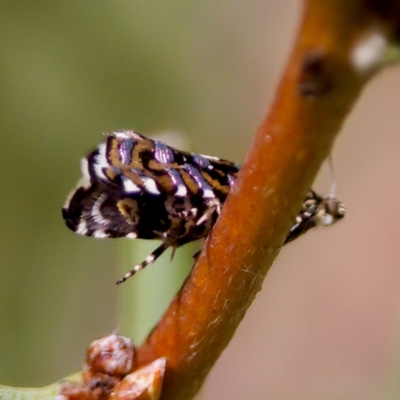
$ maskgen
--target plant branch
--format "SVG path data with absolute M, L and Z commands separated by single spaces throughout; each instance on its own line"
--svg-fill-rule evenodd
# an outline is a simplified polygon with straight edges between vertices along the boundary
M 400 3 L 396 0 L 307 0 L 303 21 L 277 91 L 273 106 L 257 131 L 238 179 L 207 242 L 191 274 L 155 329 L 138 351 L 137 360 L 141 366 L 153 361 L 157 367 L 146 398 L 169 400 L 191 399 L 197 393 L 209 371 L 229 342 L 248 308 L 259 290 L 270 267 L 281 247 L 298 210 L 322 163 L 331 150 L 335 138 L 343 122 L 366 83 L 387 62 L 399 59 L 400 17 Z M 60 387 L 58 383 L 39 389 L 0 387 L 0 399 L 12 398 L 53 399 Z M 117 398 L 133 398 L 132 393 L 143 380 L 136 370 L 125 377 L 120 376 L 125 385 L 116 386 Z M 71 391 L 81 387 L 80 399 L 94 398 L 88 387 L 70 385 Z M 164 382 L 160 398 L 159 393 L 165 364 Z M 148 365 L 141 371 L 148 375 Z
M 397 37 L 399 21 L 392 21 L 378 10 L 374 1 L 312 0 L 305 3 L 304 19 L 276 95 L 273 106 L 256 133 L 238 179 L 209 238 L 191 274 L 158 325 L 139 350 L 139 364 L 161 357 L 166 357 L 168 361 L 161 400 L 191 399 L 198 391 L 209 371 L 229 342 L 246 311 L 258 292 L 269 269 L 280 249 L 304 197 L 325 158 L 329 155 L 335 138 L 362 89 L 383 63 L 390 43 Z M 386 5 L 396 8 L 395 0 Z

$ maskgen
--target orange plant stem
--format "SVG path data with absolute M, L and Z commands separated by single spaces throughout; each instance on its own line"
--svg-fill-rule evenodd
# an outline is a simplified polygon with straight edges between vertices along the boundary
M 311 0 L 306 3 L 304 19 L 279 87 L 271 110 L 257 131 L 239 177 L 207 242 L 191 274 L 158 325 L 139 350 L 139 362 L 144 363 L 160 357 L 167 357 L 167 367 L 161 400 L 191 399 L 200 388 L 207 374 L 229 342 L 249 306 L 260 289 L 267 272 L 279 251 L 307 191 L 310 187 L 322 163 L 331 150 L 335 137 L 364 85 L 374 72 L 357 70 L 351 61 L 351 55 L 359 37 L 379 19 L 361 0 Z

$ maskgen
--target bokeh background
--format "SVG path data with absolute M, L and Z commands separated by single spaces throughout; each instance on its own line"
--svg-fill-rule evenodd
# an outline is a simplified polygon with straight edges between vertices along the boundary
M 0 200 L 0 384 L 40 387 L 78 370 L 89 342 L 116 329 L 140 342 L 159 317 L 190 268 L 195 247 L 181 251 L 171 264 L 168 255 L 117 290 L 113 283 L 131 265 L 141 260 L 158 243 L 122 240 L 99 241 L 74 235 L 63 224 L 60 210 L 66 196 L 79 179 L 79 159 L 102 140 L 102 133 L 129 127 L 151 136 L 162 133 L 165 139 L 186 149 L 242 162 L 253 133 L 270 103 L 299 22 L 302 2 L 287 0 L 212 1 L 146 0 L 94 1 L 7 0 L 0 2 L 0 116 L 0 162 L 2 190 Z M 367 88 L 343 128 L 334 152 L 338 196 L 347 204 L 347 218 L 335 227 L 310 233 L 284 248 L 230 345 L 215 366 L 198 398 L 204 400 L 219 399 L 382 400 L 400 398 L 400 170 L 399 67 L 384 70 Z M 329 190 L 331 179 L 325 167 L 314 186 L 322 192 Z

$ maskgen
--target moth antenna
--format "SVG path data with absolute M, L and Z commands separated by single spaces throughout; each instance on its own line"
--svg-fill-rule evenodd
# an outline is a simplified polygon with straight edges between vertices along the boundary
M 336 189 L 337 189 L 335 176 L 334 169 L 334 163 L 332 153 L 330 153 L 328 159 L 329 166 L 331 178 L 331 186 L 329 194 L 330 199 L 331 198 L 336 198 Z
M 153 252 L 148 255 L 142 263 L 136 265 L 120 279 L 116 281 L 116 284 L 119 285 L 127 280 L 133 276 L 138 272 L 142 270 L 148 265 L 156 261 L 171 245 L 169 242 L 163 242 L 160 246 L 156 248 Z

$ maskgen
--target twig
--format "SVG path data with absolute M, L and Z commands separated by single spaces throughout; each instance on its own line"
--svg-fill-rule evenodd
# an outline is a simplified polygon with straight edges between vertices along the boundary
M 394 1 L 378 2 L 371 1 L 311 0 L 305 3 L 304 19 L 275 98 L 272 108 L 257 132 L 239 177 L 224 207 L 221 215 L 199 258 L 193 271 L 156 328 L 139 350 L 139 363 L 144 363 L 162 356 L 167 358 L 167 367 L 161 400 L 191 399 L 200 388 L 209 371 L 229 342 L 249 306 L 259 290 L 269 268 L 277 255 L 305 195 L 324 160 L 330 153 L 335 137 L 365 84 L 383 65 L 391 44 L 399 35 L 399 5 Z

